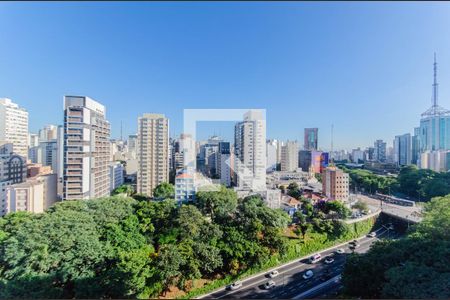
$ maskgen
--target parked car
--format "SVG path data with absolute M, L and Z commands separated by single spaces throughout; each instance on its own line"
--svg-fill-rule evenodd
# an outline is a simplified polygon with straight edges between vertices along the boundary
M 324 264 L 332 264 L 334 262 L 334 258 L 331 257 L 327 257 L 324 262 L 326 263 Z
M 358 243 L 352 243 L 350 246 L 350 248 L 354 250 L 355 249 L 359 248 L 361 245 Z
M 309 260 L 311 264 L 312 262 L 313 264 L 319 262 L 321 259 L 322 258 L 320 254 L 316 254 L 312 256 L 311 256 Z
M 269 277 L 272 278 L 277 277 L 279 274 L 280 273 L 276 270 L 274 270 L 269 273 Z
M 308 270 L 303 274 L 303 278 L 306 279 L 311 279 L 309 278 L 313 277 L 314 274 L 312 270 Z
M 242 287 L 242 283 L 241 281 L 237 281 L 235 282 L 228 286 L 230 287 L 227 287 L 231 290 L 236 290 Z
M 376 232 L 372 232 L 367 235 L 369 237 L 376 237 Z
M 270 289 L 274 287 L 275 287 L 275 282 L 273 280 L 269 280 L 269 281 L 265 283 L 264 288 L 266 289 Z

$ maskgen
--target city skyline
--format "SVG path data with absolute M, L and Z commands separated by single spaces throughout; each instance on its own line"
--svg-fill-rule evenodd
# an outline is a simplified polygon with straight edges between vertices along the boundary
M 417 127 L 420 114 L 430 106 L 433 53 L 437 52 L 440 88 L 440 105 L 450 108 L 450 57 L 445 54 L 450 47 L 444 31 L 450 23 L 445 17 L 450 8 L 446 3 L 414 4 L 385 3 L 385 9 L 366 3 L 354 3 L 341 6 L 304 3 L 264 4 L 253 7 L 250 3 L 220 4 L 216 7 L 199 3 L 193 5 L 146 3 L 139 7 L 131 3 L 110 4 L 92 3 L 80 5 L 69 3 L 48 4 L 44 3 L 30 4 L 23 10 L 22 4 L 2 3 L 0 7 L 1 42 L 8 45 L 0 50 L 0 65 L 11 71 L 0 74 L 0 96 L 9 98 L 29 111 L 30 132 L 36 132 L 47 124 L 62 125 L 61 110 L 64 96 L 72 94 L 89 96 L 105 104 L 111 125 L 111 138 L 119 138 L 122 123 L 124 136 L 137 132 L 136 117 L 147 112 L 165 114 L 171 121 L 171 138 L 182 133 L 182 116 L 184 108 L 230 108 L 252 107 L 267 109 L 267 138 L 303 141 L 303 129 L 309 127 L 319 127 L 319 148 L 329 149 L 331 141 L 331 124 L 334 124 L 334 148 L 348 150 L 372 145 L 374 140 L 382 139 L 390 144 L 396 135 L 410 133 Z M 84 22 L 73 24 L 66 21 L 83 15 Z M 116 29 L 117 37 L 102 36 L 105 31 Z M 112 22 L 118 17 L 125 21 L 118 27 Z M 386 25 L 375 22 L 381 13 Z M 228 23 L 229 16 L 234 16 L 235 24 Z M 400 21 L 395 12 L 408 20 Z M 314 47 L 307 45 L 310 40 L 315 40 Z M 334 23 L 342 25 L 339 29 L 332 28 Z M 244 8 L 252 8 L 252 13 L 246 13 Z M 87 47 L 67 47 L 79 44 Z M 103 8 L 103 14 L 94 11 Z

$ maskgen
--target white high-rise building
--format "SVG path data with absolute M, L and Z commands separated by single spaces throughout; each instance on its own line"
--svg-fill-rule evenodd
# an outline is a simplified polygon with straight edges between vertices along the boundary
M 281 154 L 281 171 L 290 171 L 288 172 L 296 171 L 298 167 L 298 154 L 299 150 L 298 143 L 295 141 L 287 141 L 283 147 L 282 145 Z
M 235 125 L 235 151 L 234 164 L 235 180 L 237 188 L 241 190 L 263 191 L 266 190 L 266 122 L 262 111 L 256 110 L 249 110 L 244 116 L 244 120 Z
M 158 185 L 169 180 L 169 120 L 162 114 L 144 114 L 143 116 L 138 118 L 138 162 L 137 185 L 137 193 L 143 194 L 149 196 L 153 196 L 153 189 Z
M 109 139 L 110 137 L 110 124 L 106 119 L 106 112 L 105 107 L 101 104 L 88 97 L 80 96 L 65 96 L 64 101 L 64 152 L 63 161 L 64 165 L 63 172 L 63 200 L 82 199 L 87 199 L 108 196 L 110 192 L 109 165 L 110 151 Z
M 0 141 L 12 143 L 14 148 L 14 153 L 26 158 L 28 157 L 28 113 L 25 109 L 18 106 L 18 104 L 12 102 L 11 99 L 5 98 L 0 98 Z

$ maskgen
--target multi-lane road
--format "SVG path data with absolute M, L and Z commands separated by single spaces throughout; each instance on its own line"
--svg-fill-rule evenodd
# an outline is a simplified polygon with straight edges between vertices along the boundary
M 349 244 L 343 244 L 318 253 L 322 254 L 322 260 L 316 264 L 312 264 L 305 258 L 286 264 L 277 268 L 279 275 L 272 279 L 275 283 L 275 287 L 269 290 L 264 289 L 264 284 L 271 279 L 268 275 L 271 270 L 266 273 L 253 276 L 242 281 L 242 287 L 236 290 L 230 290 L 226 288 L 222 288 L 200 297 L 204 299 L 209 298 L 217 299 L 224 298 L 272 299 L 292 299 L 315 298 L 327 296 L 332 292 L 337 290 L 341 287 L 340 276 L 342 272 L 347 255 L 353 251 L 349 249 Z M 369 237 L 363 237 L 358 239 L 360 246 L 355 252 L 362 253 L 366 252 L 370 247 L 372 243 L 382 237 L 386 236 L 386 230 L 382 228 L 377 231 L 377 237 L 373 238 Z M 303 275 L 308 270 L 312 270 L 314 274 L 312 278 L 304 280 Z M 327 256 L 333 256 L 334 262 L 330 264 L 325 264 L 324 261 Z M 339 254 L 335 253 L 338 248 L 345 250 L 345 254 Z

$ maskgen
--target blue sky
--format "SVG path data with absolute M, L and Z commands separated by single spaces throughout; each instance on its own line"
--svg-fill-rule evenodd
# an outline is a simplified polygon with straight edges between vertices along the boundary
M 165 113 L 170 119 L 172 136 L 182 131 L 183 108 L 263 108 L 267 110 L 267 137 L 303 141 L 303 127 L 319 127 L 319 146 L 326 148 L 330 146 L 330 126 L 334 124 L 335 148 L 365 147 L 380 137 L 390 143 L 395 135 L 413 131 L 413 127 L 418 125 L 420 114 L 431 104 L 432 65 L 433 53 L 437 52 L 439 65 L 440 103 L 450 109 L 450 2 L 375 3 L 253 2 L 172 2 L 137 2 L 87 3 L 83 2 L 11 3 L 0 2 L 0 97 L 8 97 L 28 109 L 30 116 L 30 131 L 36 131 L 46 124 L 62 124 L 63 94 L 87 95 L 106 105 L 108 118 L 112 125 L 112 137 L 119 137 L 121 120 L 126 134 L 136 131 L 138 115 L 147 112 Z M 210 132 L 230 136 L 230 124 L 199 124 L 203 136 Z

